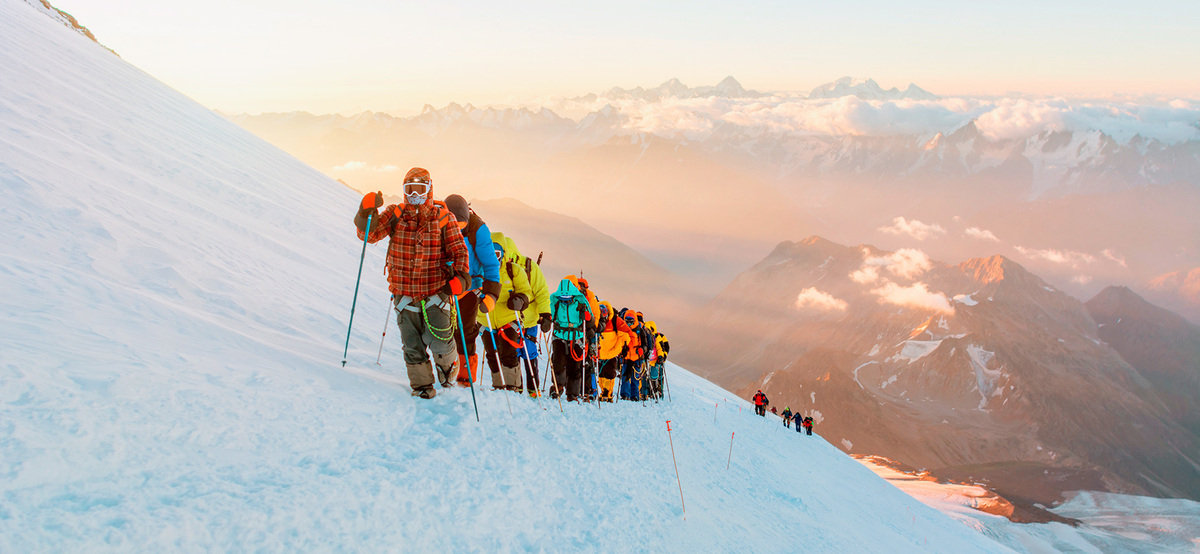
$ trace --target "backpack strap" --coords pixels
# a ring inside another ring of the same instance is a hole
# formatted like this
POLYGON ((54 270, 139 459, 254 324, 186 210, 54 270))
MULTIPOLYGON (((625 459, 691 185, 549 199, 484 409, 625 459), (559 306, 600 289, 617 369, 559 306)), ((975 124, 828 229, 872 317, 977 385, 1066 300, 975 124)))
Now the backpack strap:
POLYGON ((443 228, 450 223, 453 218, 452 214, 443 206, 436 206, 437 212, 437 220, 439 228, 443 228))
POLYGON ((511 261, 506 261, 505 266, 507 273, 510 279, 510 281, 515 280, 515 275, 513 267, 511 261))

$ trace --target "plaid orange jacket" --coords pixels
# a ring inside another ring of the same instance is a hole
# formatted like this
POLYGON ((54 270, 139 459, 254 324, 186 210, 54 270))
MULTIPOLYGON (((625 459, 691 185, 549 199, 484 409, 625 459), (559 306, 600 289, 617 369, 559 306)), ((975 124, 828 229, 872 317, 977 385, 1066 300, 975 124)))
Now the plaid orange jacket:
MULTIPOLYGON (((390 292, 398 296, 408 296, 419 301, 436 293, 456 274, 464 277, 466 283, 470 283, 469 254, 460 231, 451 213, 444 208, 430 204, 414 207, 394 204, 387 207, 377 216, 378 224, 372 222, 373 229, 366 239, 370 244, 390 236, 386 264, 390 292)), ((363 239, 364 233, 358 230, 358 238, 363 239)))

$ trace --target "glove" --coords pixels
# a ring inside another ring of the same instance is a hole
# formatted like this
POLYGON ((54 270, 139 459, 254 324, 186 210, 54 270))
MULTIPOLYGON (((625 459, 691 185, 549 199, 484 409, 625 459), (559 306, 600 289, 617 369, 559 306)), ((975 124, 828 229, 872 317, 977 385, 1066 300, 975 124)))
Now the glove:
POLYGON ((360 206, 360 211, 373 210, 383 206, 383 196, 381 192, 375 192, 371 193, 367 193, 364 197, 360 206))
POLYGON ((374 228, 377 219, 378 209, 383 203, 382 192, 376 192, 366 194, 360 204, 360 208, 354 219, 355 225, 360 232, 366 232, 366 226, 369 218, 374 228))
POLYGON ((461 277, 462 276, 455 276, 450 279, 440 292, 457 297, 461 296, 466 288, 461 277))
POLYGON ((540 318, 538 322, 540 329, 542 333, 546 333, 551 330, 552 322, 551 314, 547 313, 541 313, 540 318))
POLYGON ((510 296, 507 302, 507 307, 512 310, 518 312, 523 311, 528 304, 528 297, 522 293, 515 293, 510 296))
POLYGON ((484 294, 480 300, 479 304, 479 308, 480 312, 484 313, 488 313, 495 308, 496 297, 490 294, 484 294))

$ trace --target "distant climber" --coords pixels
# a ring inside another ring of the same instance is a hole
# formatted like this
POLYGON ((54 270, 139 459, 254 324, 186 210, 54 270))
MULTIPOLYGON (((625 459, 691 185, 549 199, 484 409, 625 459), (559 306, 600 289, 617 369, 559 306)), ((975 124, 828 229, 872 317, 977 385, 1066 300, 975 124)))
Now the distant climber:
POLYGON ((764 393, 760 389, 753 397, 753 401, 755 405, 755 414, 765 418, 766 407, 769 403, 769 401, 764 393))
POLYGON ((782 415, 783 423, 785 427, 790 427, 792 417, 792 413, 789 406, 784 408, 782 415))
POLYGON ((814 419, 810 416, 806 416, 803 421, 803 425, 807 436, 808 435, 811 436, 812 434, 814 419))

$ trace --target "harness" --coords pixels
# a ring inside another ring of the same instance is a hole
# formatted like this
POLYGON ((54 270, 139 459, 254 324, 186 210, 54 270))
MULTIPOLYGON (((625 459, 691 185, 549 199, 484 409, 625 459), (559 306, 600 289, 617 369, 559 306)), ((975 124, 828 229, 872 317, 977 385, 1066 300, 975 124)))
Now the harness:
POLYGON ((440 341, 448 341, 453 339, 454 323, 455 317, 454 304, 435 293, 429 297, 420 301, 419 306, 412 297, 402 296, 396 303, 395 308, 398 313, 405 311, 420 313, 423 321, 433 337, 440 341), (435 308, 447 311, 450 315, 450 325, 445 328, 435 327, 428 319, 428 308, 435 308))

